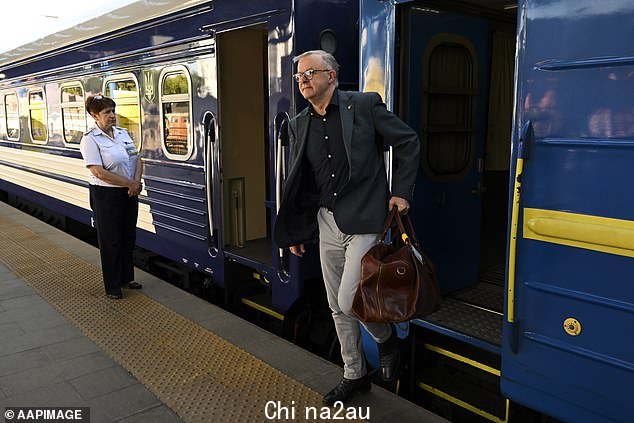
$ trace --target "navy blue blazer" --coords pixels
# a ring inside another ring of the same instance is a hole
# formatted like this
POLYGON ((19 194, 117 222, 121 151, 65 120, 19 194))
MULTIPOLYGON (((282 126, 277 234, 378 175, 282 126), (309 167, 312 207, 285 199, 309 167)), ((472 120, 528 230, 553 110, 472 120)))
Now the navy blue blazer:
MULTIPOLYGON (((395 115, 388 110, 377 93, 346 92, 337 90, 339 97, 339 107, 346 154, 349 166, 349 175, 347 183, 338 193, 333 209, 334 218, 341 231, 348 234, 378 233, 382 231, 390 195, 402 197, 411 202, 419 161, 419 141, 416 133, 395 115), (384 158, 386 143, 393 147, 394 166, 391 194, 388 186, 384 158)), ((290 168, 274 230, 274 237, 278 247, 283 248, 302 243, 315 242, 318 237, 317 215, 319 207, 319 196, 310 165, 304 160, 309 121, 309 109, 306 108, 290 121, 288 126, 290 149, 290 168)))

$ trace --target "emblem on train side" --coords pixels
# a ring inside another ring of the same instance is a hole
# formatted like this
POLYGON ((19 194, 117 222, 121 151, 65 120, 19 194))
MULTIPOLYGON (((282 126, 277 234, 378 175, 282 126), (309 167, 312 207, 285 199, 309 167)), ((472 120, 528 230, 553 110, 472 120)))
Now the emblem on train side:
POLYGON ((144 71, 144 97, 148 102, 152 102, 155 96, 154 81, 154 74, 150 71, 144 71))

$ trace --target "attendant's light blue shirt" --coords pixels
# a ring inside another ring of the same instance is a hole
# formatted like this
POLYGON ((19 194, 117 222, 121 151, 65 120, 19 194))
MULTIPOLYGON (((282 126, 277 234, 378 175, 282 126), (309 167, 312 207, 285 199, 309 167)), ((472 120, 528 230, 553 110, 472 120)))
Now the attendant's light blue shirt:
MULTIPOLYGON (((134 143, 125 129, 118 127, 113 127, 113 139, 99 128, 95 127, 88 132, 84 134, 80 144, 80 148, 86 167, 93 165, 100 165, 105 169, 115 174, 130 180, 134 179, 136 168, 139 158, 139 154, 135 147, 134 143)), ((101 180, 89 172, 89 184, 94 185, 113 187, 117 187, 117 185, 113 185, 101 180)))

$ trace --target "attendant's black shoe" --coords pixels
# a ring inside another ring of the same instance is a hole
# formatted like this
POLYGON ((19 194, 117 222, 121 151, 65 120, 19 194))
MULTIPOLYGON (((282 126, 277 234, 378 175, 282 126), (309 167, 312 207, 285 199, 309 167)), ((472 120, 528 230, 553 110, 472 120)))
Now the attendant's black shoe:
POLYGON ((132 289, 142 289, 142 284, 138 283, 138 282, 133 281, 123 285, 123 288, 132 289))
POLYGON ((122 299, 123 297, 122 293, 113 294, 107 293, 106 296, 107 298, 112 299, 122 299))
POLYGON ((347 401, 358 392, 368 392, 371 388, 371 384, 368 375, 361 377, 363 378, 353 380, 344 378, 342 380, 338 385, 323 397, 323 403, 329 405, 334 405, 338 400, 344 403, 347 401))
POLYGON ((395 379, 398 369, 400 358, 400 354, 398 342, 398 337, 396 329, 392 325, 392 333, 386 342, 380 343, 378 344, 379 356, 379 360, 381 369, 382 379, 387 382, 391 382, 395 379))

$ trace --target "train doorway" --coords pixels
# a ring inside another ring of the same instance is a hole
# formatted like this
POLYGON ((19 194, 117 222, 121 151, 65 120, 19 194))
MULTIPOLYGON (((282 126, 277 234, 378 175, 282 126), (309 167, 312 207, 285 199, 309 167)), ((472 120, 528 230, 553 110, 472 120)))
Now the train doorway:
POLYGON ((417 225, 439 270, 441 289, 445 294, 473 285, 478 279, 482 269, 502 265, 504 261, 506 206, 511 130, 513 61, 514 57, 514 26, 505 27, 484 16, 467 14, 459 11, 439 10, 414 5, 405 10, 402 17, 402 32, 406 41, 402 65, 406 78, 401 88, 401 113, 419 135, 421 142, 421 159, 413 211, 417 225))
POLYGON ((438 10, 414 4, 401 12, 401 39, 405 41, 401 56, 402 73, 405 77, 401 80, 399 109, 402 116, 418 133, 421 141, 421 159, 412 212, 418 230, 439 270, 441 289, 447 293, 475 285, 484 269, 502 268, 505 260, 506 226, 512 107, 515 25, 482 14, 470 14, 457 10, 438 10))
POLYGON ((420 136, 421 158, 411 212, 415 228, 424 249, 436 266, 440 287, 444 297, 440 310, 422 319, 415 319, 412 326, 413 364, 411 389, 416 389, 423 401, 448 407, 447 417, 454 421, 472 421, 474 409, 482 417, 494 421, 505 421, 510 406, 499 390, 500 358, 502 340, 509 173, 510 164, 516 22, 513 13, 508 13, 492 1, 431 2, 417 1, 404 4, 397 9, 400 40, 398 94, 398 113, 420 136))
POLYGON ((221 145, 220 162, 221 169, 222 241, 225 254, 236 256, 260 263, 271 263, 271 232, 268 213, 265 203, 267 196, 269 162, 267 154, 269 150, 268 121, 267 29, 263 24, 224 32, 217 34, 220 132, 221 145))
POLYGON ((436 265, 441 290, 446 296, 441 311, 425 319, 465 335, 475 336, 496 348, 500 346, 503 308, 512 112, 515 45, 515 23, 512 17, 502 16, 485 9, 448 8, 428 7, 425 2, 416 2, 400 9, 400 29, 402 44, 399 112, 412 128, 418 132, 421 143, 421 159, 412 209, 412 218, 424 248, 436 265))

